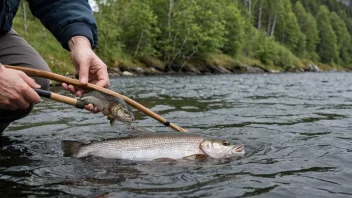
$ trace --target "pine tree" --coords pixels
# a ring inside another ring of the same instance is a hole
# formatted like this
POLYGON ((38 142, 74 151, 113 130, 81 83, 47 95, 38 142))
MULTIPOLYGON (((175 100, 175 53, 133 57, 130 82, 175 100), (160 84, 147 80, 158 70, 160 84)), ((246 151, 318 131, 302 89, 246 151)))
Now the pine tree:
POLYGON ((300 1, 297 1, 293 9, 293 11, 295 14, 302 33, 304 33, 304 34, 306 38, 306 47, 304 51, 304 57, 308 58, 312 58, 315 59, 316 55, 316 48, 317 44, 319 41, 319 37, 317 28, 317 24, 315 18, 310 14, 312 13, 307 13, 305 9, 300 1))
POLYGON ((333 30, 334 30, 337 37, 337 45, 339 56, 336 61, 338 63, 342 65, 345 64, 349 64, 351 61, 349 50, 352 46, 351 45, 351 36, 348 31, 345 22, 334 12, 333 11, 330 15, 330 19, 333 30))
POLYGON ((316 16, 318 30, 319 32, 320 41, 317 47, 317 51, 320 57, 321 61, 325 62, 326 63, 332 63, 338 57, 337 38, 335 33, 331 25, 331 23, 329 17, 330 13, 326 6, 320 6, 319 10, 316 16))
POLYGON ((277 29, 275 33, 276 40, 283 44, 285 46, 293 52, 297 54, 302 51, 305 47, 305 36, 301 33, 299 25, 297 19, 295 15, 292 11, 291 5, 289 0, 281 0, 280 3, 279 8, 280 8, 278 21, 277 24, 277 29))

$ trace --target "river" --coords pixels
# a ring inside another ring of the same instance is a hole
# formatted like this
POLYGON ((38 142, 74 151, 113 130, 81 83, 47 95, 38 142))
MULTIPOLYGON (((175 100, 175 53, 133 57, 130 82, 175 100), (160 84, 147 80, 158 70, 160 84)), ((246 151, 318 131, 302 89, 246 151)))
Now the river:
MULTIPOLYGON (((101 114, 94 114, 46 99, 36 106, 34 111, 27 117, 12 124, 0 137, 0 194, 4 197, 20 197, 32 195, 40 197, 68 197, 72 196, 83 197, 91 196, 112 197, 296 197, 352 197, 352 132, 352 79, 350 73, 288 73, 284 74, 184 76, 124 77, 111 79, 111 89, 132 98, 178 125, 194 133, 245 144, 247 153, 240 159, 215 160, 211 159, 176 163, 156 162, 141 162, 88 157, 79 159, 64 157, 60 145, 62 140, 90 141, 122 136, 126 135, 126 126, 110 127, 107 119, 101 114)), ((144 114, 136 112, 136 125, 161 134, 173 131, 144 114)), ((63 94, 62 89, 55 88, 51 90, 63 94)))

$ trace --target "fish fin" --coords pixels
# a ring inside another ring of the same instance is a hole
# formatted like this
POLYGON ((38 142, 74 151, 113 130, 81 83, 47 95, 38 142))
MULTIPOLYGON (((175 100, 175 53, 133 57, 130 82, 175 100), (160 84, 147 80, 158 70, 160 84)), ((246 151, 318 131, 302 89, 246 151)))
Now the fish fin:
POLYGON ((176 160, 171 158, 156 158, 158 159, 154 159, 153 161, 158 162, 166 162, 171 163, 176 162, 176 160))
POLYGON ((206 159, 207 157, 207 155, 203 154, 194 154, 196 155, 192 155, 181 158, 184 160, 195 160, 206 159))
POLYGON ((63 149, 64 155, 62 156, 67 157, 76 157, 79 151, 79 150, 83 144, 83 143, 75 141, 62 141, 61 145, 62 151, 63 149))
POLYGON ((112 126, 116 125, 117 119, 110 119, 110 125, 112 126))

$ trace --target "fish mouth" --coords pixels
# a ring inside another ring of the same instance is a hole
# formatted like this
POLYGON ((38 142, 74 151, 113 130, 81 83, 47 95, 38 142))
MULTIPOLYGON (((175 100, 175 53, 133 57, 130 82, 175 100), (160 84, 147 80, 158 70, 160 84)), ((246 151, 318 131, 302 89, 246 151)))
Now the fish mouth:
POLYGON ((127 118, 119 117, 114 118, 124 123, 128 123, 129 124, 134 122, 135 120, 135 118, 133 117, 127 118))
POLYGON ((243 152, 244 150, 244 145, 241 145, 236 148, 235 149, 236 152, 243 152))
POLYGON ((127 123, 131 123, 135 121, 135 119, 136 118, 132 117, 131 118, 126 120, 127 123))

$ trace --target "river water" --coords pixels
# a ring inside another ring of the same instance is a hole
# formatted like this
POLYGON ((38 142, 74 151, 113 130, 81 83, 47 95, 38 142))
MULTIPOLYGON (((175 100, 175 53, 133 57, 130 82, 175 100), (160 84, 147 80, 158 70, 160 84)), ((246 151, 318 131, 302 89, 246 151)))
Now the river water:
MULTIPOLYGON (((36 106, 31 115, 12 124, 0 137, 0 195, 5 196, 20 197, 32 195, 46 197, 53 196, 68 197, 72 196, 83 197, 91 196, 112 197, 352 197, 352 132, 352 79, 350 73, 290 73, 283 74, 191 76, 179 77, 172 76, 115 78, 111 79, 112 89, 132 98, 180 126, 194 133, 245 144, 247 153, 242 159, 214 160, 210 159, 204 160, 174 163, 158 162, 141 162, 90 157, 79 159, 64 157, 60 146, 61 140, 74 140, 81 141, 98 140, 126 135, 126 126, 110 127, 105 117, 101 114, 94 114, 46 99, 36 106)), ((160 133, 172 132, 172 130, 143 114, 136 112, 136 126, 160 133)), ((63 94, 62 89, 56 88, 51 90, 63 94)))

